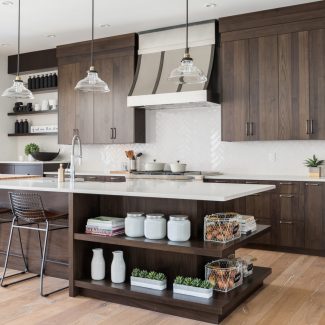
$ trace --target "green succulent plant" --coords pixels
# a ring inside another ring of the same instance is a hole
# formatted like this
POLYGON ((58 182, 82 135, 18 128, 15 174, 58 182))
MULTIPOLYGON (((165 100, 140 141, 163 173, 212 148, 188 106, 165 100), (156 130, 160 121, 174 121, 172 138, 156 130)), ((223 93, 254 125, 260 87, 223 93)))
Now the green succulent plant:
POLYGON ((163 273, 158 273, 157 272, 156 277, 155 279, 161 281, 166 280, 166 275, 163 273))
POLYGON ((315 153, 312 158, 309 158, 304 161, 305 166, 310 167, 318 167, 324 164, 324 160, 319 160, 315 155, 315 153))
POLYGON ((164 273, 160 273, 153 271, 148 272, 147 270, 141 270, 138 268, 132 269, 131 276, 136 277, 144 278, 161 281, 166 280, 166 276, 164 273))
POLYGON ((40 149, 38 145, 34 143, 29 143, 31 144, 27 144, 25 147, 25 155, 27 155, 27 156, 32 153, 35 152, 39 152, 40 149))
POLYGON ((134 268, 132 271, 131 275, 134 277, 139 277, 139 275, 141 271, 139 268, 134 268))
POLYGON ((177 276, 174 281, 174 284, 184 285, 189 286, 207 289, 213 288, 210 282, 206 280, 202 280, 198 278, 185 277, 181 276, 177 276))
POLYGON ((174 281, 175 284, 181 284, 179 285, 183 284, 184 278, 183 276, 177 276, 174 281))

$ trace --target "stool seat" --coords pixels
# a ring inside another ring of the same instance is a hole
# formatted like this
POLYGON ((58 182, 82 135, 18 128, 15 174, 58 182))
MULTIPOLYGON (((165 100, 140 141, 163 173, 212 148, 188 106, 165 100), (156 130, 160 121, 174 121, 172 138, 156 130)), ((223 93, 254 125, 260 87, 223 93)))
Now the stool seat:
POLYGON ((35 210, 31 210, 29 211, 19 211, 18 210, 17 215, 19 215, 20 219, 27 221, 27 222, 38 223, 46 222, 46 220, 50 221, 51 220, 56 220, 60 219, 67 218, 67 213, 64 213, 55 211, 43 210, 45 211, 35 210))

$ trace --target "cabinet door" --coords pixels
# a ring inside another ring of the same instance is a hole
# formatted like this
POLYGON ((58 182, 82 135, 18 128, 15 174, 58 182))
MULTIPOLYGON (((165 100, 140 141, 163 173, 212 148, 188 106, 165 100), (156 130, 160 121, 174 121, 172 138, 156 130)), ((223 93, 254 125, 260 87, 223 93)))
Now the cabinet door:
POLYGON ((309 98, 309 58, 308 31, 284 34, 278 36, 279 70, 279 140, 302 139, 309 139, 310 135, 309 98))
MULTIPOLYGON (((277 36, 269 36, 250 39, 249 42, 249 95, 250 101, 249 120, 251 124, 250 130, 251 138, 254 140, 278 140, 278 55, 277 36)), ((233 127, 236 128, 237 124, 233 127)))
POLYGON ((222 60, 223 64, 222 79, 222 108, 221 112, 222 116, 222 141, 246 141, 250 139, 249 134, 249 129, 248 125, 249 119, 249 53, 248 40, 240 40, 238 41, 224 42, 222 45, 222 60))
POLYGON ((280 221, 277 228, 277 244, 280 246, 284 247, 303 248, 304 246, 304 223, 299 221, 292 221, 280 220, 280 221))
POLYGON ((325 139, 325 108, 324 110, 325 102, 325 33, 325 29, 321 29, 317 30, 313 30, 309 32, 309 36, 310 58, 309 56, 310 64, 310 100, 311 128, 311 139, 325 139))
POLYGON ((113 76, 113 59, 109 57, 99 57, 95 59, 95 67, 99 73, 99 77, 107 83, 111 91, 107 93, 99 93, 94 95, 93 125, 94 143, 97 144, 108 144, 113 143, 114 134, 113 131, 113 99, 115 95, 115 84, 113 76))
POLYGON ((75 92, 74 88, 76 84, 78 75, 77 72, 77 63, 58 65, 58 127, 58 144, 70 144, 73 136, 73 131, 76 127, 76 99, 75 92))

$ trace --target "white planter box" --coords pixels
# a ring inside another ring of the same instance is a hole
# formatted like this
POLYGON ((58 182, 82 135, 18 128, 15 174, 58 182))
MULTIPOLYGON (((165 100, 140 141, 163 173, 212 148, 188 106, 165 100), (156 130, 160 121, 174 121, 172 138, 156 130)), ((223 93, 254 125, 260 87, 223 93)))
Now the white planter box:
POLYGON ((163 290, 167 288, 167 281, 165 280, 159 281, 161 280, 154 280, 145 278, 135 277, 131 276, 131 285, 136 286, 152 289, 157 290, 163 290))
POLYGON ((188 295, 203 298, 211 298, 213 295, 213 288, 208 289, 190 286, 183 285, 177 284, 173 284, 173 292, 179 294, 188 295))

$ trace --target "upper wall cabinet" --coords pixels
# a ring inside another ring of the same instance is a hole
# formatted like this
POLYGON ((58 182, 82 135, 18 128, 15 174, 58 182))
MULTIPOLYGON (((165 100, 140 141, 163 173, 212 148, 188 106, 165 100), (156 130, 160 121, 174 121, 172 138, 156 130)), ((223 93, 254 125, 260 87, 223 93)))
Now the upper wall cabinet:
POLYGON ((222 100, 222 140, 227 141, 325 139, 325 73, 325 2, 316 2, 302 5, 219 19, 219 28, 221 32, 222 100))
POLYGON ((134 76, 137 54, 137 36, 133 34, 119 36, 96 40, 94 44, 94 65, 99 74, 100 78, 106 81, 111 91, 103 94, 95 93, 85 93, 73 90, 79 80, 85 77, 90 65, 90 42, 84 42, 60 46, 57 49, 59 85, 59 144, 70 144, 74 133, 74 129, 78 129, 83 143, 88 144, 108 144, 115 143, 124 144, 145 142, 145 111, 140 109, 128 108, 126 101, 134 76))

